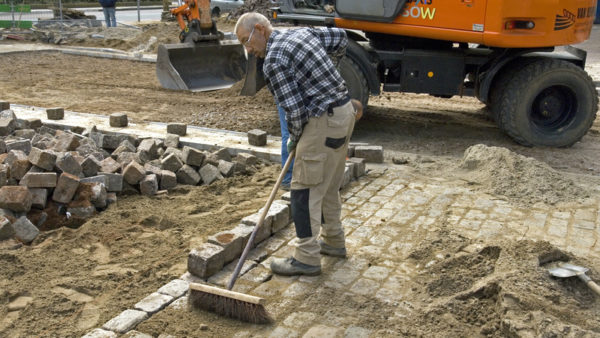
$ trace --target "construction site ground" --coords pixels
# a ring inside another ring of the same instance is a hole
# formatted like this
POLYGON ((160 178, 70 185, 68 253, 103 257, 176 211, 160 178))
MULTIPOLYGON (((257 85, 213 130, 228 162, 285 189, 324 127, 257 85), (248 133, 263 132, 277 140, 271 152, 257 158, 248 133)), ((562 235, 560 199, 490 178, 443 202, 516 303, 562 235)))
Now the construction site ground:
MULTIPOLYGON (((425 95, 387 93, 370 99, 367 114, 356 126, 352 141, 385 146, 385 164, 370 164, 368 174, 342 191, 344 202, 343 218, 349 255, 347 259, 324 257, 322 276, 285 278, 272 276, 266 267, 271 259, 291 254, 294 234, 293 224, 268 242, 266 260, 238 282, 237 290, 264 297, 276 322, 266 326, 252 325, 188 309, 185 297, 139 324, 135 331, 154 336, 196 337, 203 336, 341 337, 422 336, 600 336, 600 300, 580 280, 550 278, 546 263, 560 258, 590 268, 588 276, 600 281, 600 120, 596 121, 586 136, 571 148, 528 148, 517 145, 494 125, 480 101, 466 97, 440 99, 425 95)), ((32 245, 15 248, 15 242, 0 242, 0 335, 14 337, 39 336, 79 337, 103 324, 186 271, 187 252, 214 232, 231 228, 264 205, 280 166, 266 165, 254 175, 228 179, 207 187, 180 187, 166 195, 154 197, 120 196, 118 203, 77 229, 63 228, 43 233, 32 245)), ((43 107, 62 107, 71 111, 106 115, 125 111, 131 121, 183 122, 198 126, 239 131, 260 129, 279 136, 278 118, 271 95, 264 89, 255 97, 238 97, 240 83, 227 90, 204 93, 191 93, 162 89, 156 78, 153 63, 69 55, 56 51, 0 53, 0 101, 43 107)), ((113 48, 134 52, 155 53, 156 43, 175 42, 179 29, 172 23, 143 23, 140 29, 126 27, 109 29, 93 28, 55 32, 65 36, 60 47, 77 46, 113 48)), ((580 47, 589 51, 587 70, 597 83, 600 79, 600 26, 595 26, 591 39, 580 47)), ((44 45, 35 34, 18 44, 44 45)), ((0 51, 12 48, 16 41, 1 40, 0 51)), ((220 29, 231 29, 232 24, 223 22, 220 29)))

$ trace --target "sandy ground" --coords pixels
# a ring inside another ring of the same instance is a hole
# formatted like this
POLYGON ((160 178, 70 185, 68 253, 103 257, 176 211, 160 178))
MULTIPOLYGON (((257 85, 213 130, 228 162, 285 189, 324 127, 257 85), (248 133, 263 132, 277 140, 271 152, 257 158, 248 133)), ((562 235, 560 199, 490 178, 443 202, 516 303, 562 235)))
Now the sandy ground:
MULTIPOLYGON (((126 197, 78 229, 63 228, 45 233, 31 246, 12 249, 13 243, 2 243, 0 255, 0 334, 14 337, 37 336, 78 336, 106 321, 185 271, 188 250, 219 229, 229 228, 261 207, 276 176, 277 166, 267 166, 250 178, 233 178, 209 187, 180 188, 168 195, 154 198, 126 197), (8 311, 8 304, 27 303, 21 311, 8 311)), ((449 336, 509 336, 521 331, 536 337, 546 332, 567 336, 600 335, 599 304, 588 290, 571 281, 550 282, 539 261, 564 255, 547 243, 519 242, 478 243, 457 235, 443 223, 430 232, 416 235, 411 229, 391 222, 388 229, 406 237, 413 249, 400 252, 394 262, 406 262, 406 271, 415 271, 411 282, 394 285, 410 293, 413 301, 401 304, 351 296, 340 290, 324 287, 309 293, 310 285, 295 298, 282 304, 270 298, 276 318, 285 318, 290 312, 299 310, 373 329, 380 336, 429 336, 445 332, 449 336), (440 256, 448 259, 430 263, 440 256)), ((386 94, 370 100, 369 113, 357 126, 353 140, 384 145, 391 159, 403 160, 416 180, 427 181, 429 176, 466 178, 463 183, 520 205, 535 202, 555 203, 583 199, 596 192, 576 188, 583 184, 596 184, 600 168, 600 125, 598 121, 580 143, 569 149, 524 148, 515 144, 491 123, 482 104, 471 98, 434 99, 426 95, 386 94), (480 143, 503 147, 548 163, 556 172, 536 162, 517 162, 518 166, 501 167, 502 158, 491 157, 499 165, 479 168, 482 177, 458 171, 464 151, 471 145, 480 143), (514 184, 530 185, 534 198, 513 191, 514 184), (511 177, 506 185, 487 185, 496 174, 497 178, 511 177)), ((155 76, 154 64, 82 57, 46 52, 0 55, 0 99, 15 103, 101 114, 126 111, 131 121, 183 122, 200 126, 242 131, 258 128, 278 136, 279 124, 272 97, 265 90, 253 98, 236 96, 239 86, 221 92, 189 93, 161 89, 155 76)), ((155 335, 165 332, 179 336, 229 336, 241 329, 260 336, 263 329, 205 313, 190 312, 184 306, 163 311, 138 327, 140 331, 155 335), (208 323, 207 332, 189 323, 208 323)), ((155 50, 156 45, 146 45, 153 35, 161 42, 176 42, 176 26, 152 23, 137 29, 96 30, 62 41, 66 44, 109 47, 127 50, 155 50), (108 38, 89 38, 90 34, 100 34, 108 38)), ((355 264, 381 264, 379 257, 361 257, 355 264)), ((574 261, 600 272, 597 263, 580 257, 574 261)), ((277 289, 277 277, 268 282, 277 289)), ((328 264, 345 264, 334 260, 328 264)))

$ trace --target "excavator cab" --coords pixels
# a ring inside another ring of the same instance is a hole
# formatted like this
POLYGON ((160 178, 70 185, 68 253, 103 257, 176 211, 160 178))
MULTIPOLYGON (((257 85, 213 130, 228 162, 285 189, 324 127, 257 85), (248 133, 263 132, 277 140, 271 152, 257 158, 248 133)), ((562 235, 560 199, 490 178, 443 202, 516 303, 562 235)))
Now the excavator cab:
POLYGON ((205 91, 229 88, 234 84, 244 78, 246 71, 246 54, 244 48, 233 35, 226 35, 217 30, 216 23, 211 19, 210 0, 184 0, 184 4, 170 11, 176 18, 181 29, 180 38, 181 43, 159 45, 157 56, 156 74, 161 86, 168 89, 198 91, 205 91))

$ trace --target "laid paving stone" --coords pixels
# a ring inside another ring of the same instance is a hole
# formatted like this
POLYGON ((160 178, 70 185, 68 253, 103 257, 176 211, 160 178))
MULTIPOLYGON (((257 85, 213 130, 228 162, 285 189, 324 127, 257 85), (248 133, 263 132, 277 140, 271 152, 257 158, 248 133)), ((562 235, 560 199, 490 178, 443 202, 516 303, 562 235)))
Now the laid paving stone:
POLYGON ((248 131, 247 135, 249 144, 255 146, 265 146, 267 143, 267 132, 258 129, 254 129, 249 131, 248 131))
POLYGON ((174 298, 178 298, 182 296, 187 292, 189 287, 189 283, 180 279, 176 279, 171 281, 157 290, 157 292, 166 295, 168 295, 174 298))
POLYGON ((52 120, 59 120, 64 119, 64 108, 56 107, 54 108, 47 108, 46 111, 47 115, 47 119, 52 120))
POLYGON ((381 281, 387 278, 389 274, 390 270, 389 268, 378 266, 370 266, 363 274, 363 276, 367 278, 379 281, 381 281))
POLYGON ((83 338, 117 338, 117 333, 99 328, 97 328, 93 330, 81 337, 83 338))
POLYGON ((272 218, 271 227, 271 232, 276 233, 282 229, 290 223, 291 219, 291 215, 289 206, 284 201, 280 200, 274 200, 267 214, 268 216, 272 218))
POLYGON ((268 338, 294 338, 299 337, 299 333, 296 331, 292 329, 286 328, 281 326, 277 326, 269 335, 268 338))
POLYGON ((17 212, 27 212, 31 209, 32 201, 32 195, 27 187, 19 186, 5 186, 0 189, 0 208, 7 209, 17 212))
POLYGON ((202 184, 204 185, 208 185, 212 183, 217 180, 223 179, 223 177, 220 172, 218 168, 210 164, 205 164, 198 172, 202 180, 202 184))
POLYGON ((223 267, 224 263, 223 248, 217 245, 209 243, 204 243, 197 248, 192 249, 188 256, 188 271, 195 276, 202 278, 207 278, 219 271, 223 267))
MULTIPOLYGON (((182 184, 189 185, 197 185, 201 180, 201 175, 192 167, 186 164, 185 164, 176 172, 177 180, 177 182, 182 184)), ((175 155, 171 155, 169 156, 173 156, 175 155)))
POLYGON ((58 179, 57 184, 52 197, 53 200, 60 203, 68 203, 73 197, 79 185, 79 177, 66 173, 62 173, 58 179))
POLYGON ((29 243, 33 241, 39 234, 39 229, 34 225, 24 216, 22 216, 15 221, 12 226, 15 232, 15 238, 24 243, 29 243))
POLYGON ((114 113, 109 115, 109 125, 112 127, 127 127, 128 123, 128 118, 127 114, 123 113, 114 113))
POLYGON ((343 328, 325 326, 323 325, 317 325, 310 328, 303 336, 303 338, 335 338, 341 336, 343 332, 343 328))
POLYGON ((174 297, 156 292, 148 296, 143 299, 134 305, 134 309, 144 311, 150 314, 154 314, 164 308, 174 300, 174 297))
POLYGON ((260 265, 258 265, 242 276, 241 279, 246 280, 252 283, 256 284, 260 284, 265 282, 272 278, 273 274, 273 272, 268 268, 266 268, 260 265))
POLYGON ((225 264, 230 262, 241 255, 244 241, 243 237, 236 233, 232 231, 223 231, 208 237, 208 242, 214 244, 221 246, 223 249, 223 258, 225 264))
POLYGON ((8 240, 14 237, 15 233, 13 226, 12 226, 10 221, 4 216, 0 216, 0 241, 8 240))
MULTIPOLYGON (((272 232, 272 218, 267 214, 263 222, 256 235, 254 244, 255 246, 266 239, 270 237, 272 232)), ((244 224, 253 229, 258 223, 261 214, 257 212, 251 215, 244 217, 241 221, 242 224, 244 224)))
POLYGON ((350 291, 356 294, 363 295, 374 295, 379 288, 379 283, 373 280, 368 279, 364 278, 361 278, 355 282, 350 289, 350 291))
POLYGON ((191 147, 185 146, 184 146, 182 151, 183 161, 184 163, 189 165, 192 166, 202 167, 203 164, 206 157, 205 153, 197 149, 191 147))
POLYGON ((243 239, 242 246, 243 247, 245 247, 250 236, 253 230, 253 228, 245 224, 240 224, 229 231, 233 233, 237 236, 241 237, 243 239))
POLYGON ((383 153, 383 146, 373 146, 369 145, 367 146, 356 146, 354 152, 354 157, 363 158, 366 162, 373 163, 383 163, 384 158, 383 153))
POLYGON ((108 330, 120 333, 125 333, 133 329, 140 323, 148 318, 148 314, 144 311, 134 310, 129 309, 120 313, 118 316, 113 318, 107 322, 102 326, 102 329, 108 330))
MULTIPOLYGON (((136 331, 137 330, 133 330, 126 333, 126 334, 121 337, 123 338, 153 338, 153 336, 151 335, 136 331)), ((175 337, 168 335, 162 334, 158 337, 163 338, 175 338, 175 337)))
POLYGON ((167 126, 167 133, 181 136, 185 136, 187 133, 187 125, 183 123, 168 123, 167 126))
POLYGON ((305 327, 309 325, 316 320, 316 314, 309 312, 294 312, 287 317, 282 323, 287 327, 296 328, 300 328, 305 327))
POLYGON ((351 326, 346 329, 344 333, 344 337, 349 338, 368 338, 370 335, 372 331, 368 329, 361 327, 355 326, 351 326))
POLYGON ((57 157, 53 152, 42 150, 33 146, 28 156, 28 160, 34 165, 49 171, 53 169, 55 165, 57 157))

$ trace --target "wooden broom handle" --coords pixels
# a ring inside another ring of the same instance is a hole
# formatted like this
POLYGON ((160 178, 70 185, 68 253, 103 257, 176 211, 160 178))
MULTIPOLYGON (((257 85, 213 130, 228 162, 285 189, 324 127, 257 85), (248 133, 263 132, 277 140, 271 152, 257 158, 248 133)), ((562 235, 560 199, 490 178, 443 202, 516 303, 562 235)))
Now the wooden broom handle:
POLYGON ((295 149, 290 152, 288 157, 280 173, 276 183, 272 190, 268 200, 260 215, 259 219, 250 237, 231 277, 227 287, 228 290, 232 290, 233 287, 250 250, 251 249, 258 230, 263 224, 267 214, 280 186, 287 171, 288 170, 295 155, 295 149))

